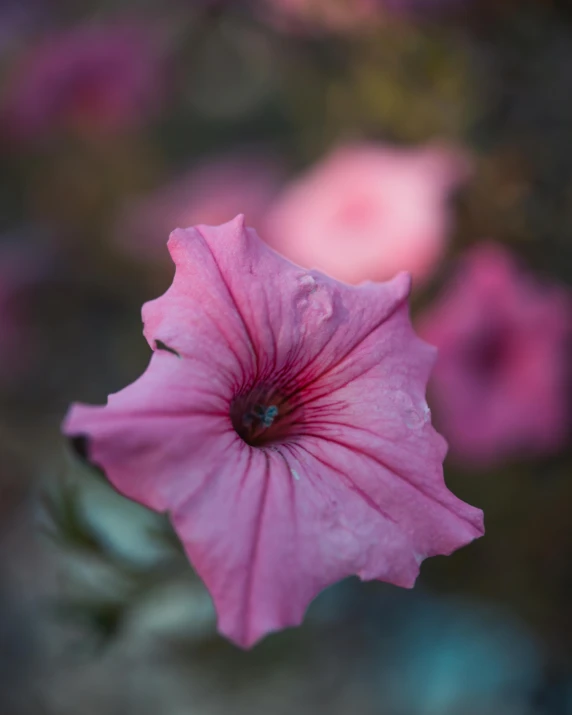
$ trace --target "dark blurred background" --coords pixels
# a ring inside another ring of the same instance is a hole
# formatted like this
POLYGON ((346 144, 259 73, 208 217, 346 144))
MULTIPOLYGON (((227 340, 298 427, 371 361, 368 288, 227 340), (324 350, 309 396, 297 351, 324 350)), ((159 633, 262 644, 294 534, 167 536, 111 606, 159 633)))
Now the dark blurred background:
POLYGON ((572 451, 570 447, 570 283, 572 279, 572 4, 564 0, 96 0, 1 0, 0 22, 0 714, 352 713, 399 715, 556 715, 572 712, 572 451), (319 596, 301 628, 271 636, 247 654, 218 637, 209 596, 186 562, 166 521, 117 496, 102 476, 71 453, 58 429, 71 400, 99 403, 143 372, 150 352, 141 334, 140 306, 166 289, 173 274, 165 247, 169 231, 180 225, 224 222, 240 211, 270 244, 302 263, 307 245, 317 244, 308 265, 348 267, 361 249, 329 229, 342 224, 373 248, 372 275, 356 264, 351 280, 384 279, 400 267, 414 272, 413 320, 443 351, 430 392, 435 421, 452 444, 445 475, 455 494, 486 511, 486 537, 450 557, 428 560, 413 591, 350 579, 319 596))

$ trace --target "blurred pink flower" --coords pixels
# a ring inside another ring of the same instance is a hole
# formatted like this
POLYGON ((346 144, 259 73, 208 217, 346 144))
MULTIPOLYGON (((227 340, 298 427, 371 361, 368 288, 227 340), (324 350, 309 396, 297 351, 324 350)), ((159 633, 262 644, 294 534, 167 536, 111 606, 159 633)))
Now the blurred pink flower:
POLYGON ((462 155, 445 148, 432 146, 416 149, 402 149, 371 143, 340 147, 285 189, 270 209, 263 228, 263 237, 277 250, 300 265, 321 270, 338 279, 351 283, 358 283, 365 280, 387 280, 403 269, 412 273, 414 280, 421 281, 430 276, 446 249, 450 220, 450 210, 447 204, 450 194, 468 176, 468 162, 462 155))
POLYGON ((111 27, 83 26, 49 38, 28 52, 15 67, 8 79, 8 85, 2 100, 2 115, 4 128, 12 138, 23 140, 41 139, 55 131, 70 130, 86 134, 108 134, 119 133, 143 122, 157 109, 162 92, 162 80, 158 56, 152 45, 150 36, 137 27, 120 25, 111 27))
POLYGON ((342 31, 354 29, 364 29, 380 18, 382 11, 382 0, 255 0, 255 4, 263 16, 281 29, 295 32, 300 31, 304 32, 310 30, 342 31))
POLYGON ((248 224, 258 229, 268 205, 277 192, 281 183, 282 173, 279 163, 271 154, 256 150, 249 151, 243 150, 208 158, 200 162, 190 171, 174 180, 150 196, 137 199, 126 207, 119 219, 116 231, 117 241, 131 253, 148 258, 156 259, 164 255, 164 238, 176 227, 184 228, 200 224, 219 225, 231 220, 240 213, 244 214, 248 224))
POLYGON ((220 632, 246 648, 271 631, 300 623, 308 603, 326 586, 350 574, 412 587, 424 557, 451 552, 482 534, 482 513, 454 497, 443 484, 442 463, 447 445, 431 426, 424 393, 435 351, 416 337, 408 319, 409 276, 402 274, 389 283, 349 287, 316 272, 305 272, 271 251, 239 217, 227 225, 174 231, 168 244, 177 269, 173 284, 163 296, 143 307, 145 334, 154 352, 148 370, 132 385, 110 397, 106 407, 72 406, 63 428, 71 437, 86 437, 89 458, 102 467, 119 492, 151 508, 169 514, 188 555, 215 600, 220 632))
POLYGON ((334 32, 358 30, 363 31, 373 28, 393 17, 418 17, 431 15, 467 5, 470 0, 253 0, 261 15, 282 30, 297 32, 319 32, 323 31, 334 32))
POLYGON ((439 420, 454 455, 460 460, 486 465, 506 457, 549 452, 561 446, 568 432, 568 399, 570 318, 571 300, 561 287, 541 285, 521 270, 506 250, 493 244, 481 244, 470 251, 465 257, 455 279, 436 303, 421 317, 420 330, 424 338, 438 347, 439 356, 432 380, 432 395, 439 420))

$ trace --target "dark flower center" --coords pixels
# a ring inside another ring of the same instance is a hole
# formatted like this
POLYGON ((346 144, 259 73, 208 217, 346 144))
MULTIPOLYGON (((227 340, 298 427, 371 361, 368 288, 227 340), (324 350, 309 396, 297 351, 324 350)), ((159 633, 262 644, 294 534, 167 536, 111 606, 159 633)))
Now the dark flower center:
POLYGON ((489 328, 479 335, 477 340, 470 346, 468 357, 471 366, 475 373, 484 379, 490 379, 496 377, 503 369, 509 357, 510 341, 506 331, 497 325, 495 328, 489 328))
POLYGON ((231 402, 230 415, 233 427, 239 436, 249 445, 259 447, 272 443, 286 440, 291 434, 291 428, 295 420, 296 407, 278 391, 270 387, 258 386, 238 396, 231 402))

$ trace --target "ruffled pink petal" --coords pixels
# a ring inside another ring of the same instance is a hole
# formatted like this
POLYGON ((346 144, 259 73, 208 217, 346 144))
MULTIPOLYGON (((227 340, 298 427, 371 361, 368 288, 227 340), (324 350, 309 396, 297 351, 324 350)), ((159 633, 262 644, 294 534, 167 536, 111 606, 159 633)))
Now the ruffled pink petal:
POLYGON ((297 267, 266 246, 251 229, 245 230, 242 216, 219 227, 201 226, 172 233, 168 244, 177 268, 173 284, 163 296, 145 305, 143 311, 146 338, 153 347, 158 339, 185 356, 200 354, 215 362, 221 371, 239 369, 244 376, 256 375, 257 379, 288 380, 300 383, 319 376, 350 355, 365 337, 382 326, 389 315, 408 298, 411 280, 405 273, 385 284, 366 284, 357 288, 345 286, 319 273, 297 267))
POLYGON ((162 513, 195 492, 221 460, 229 458, 225 453, 237 440, 229 420, 227 403, 217 393, 217 374, 213 367, 188 360, 183 360, 164 350, 159 350, 153 356, 146 372, 136 381, 118 393, 110 395, 106 407, 97 407, 78 404, 72 406, 62 426, 67 435, 87 437, 89 458, 93 463, 102 467, 110 481, 122 494, 162 513))
POLYGON ((269 632, 300 624, 310 601, 326 586, 362 569, 368 577, 384 577, 402 585, 412 585, 418 567, 407 546, 405 536, 357 493, 349 488, 346 477, 305 453, 286 455, 279 451, 260 451, 244 446, 240 460, 226 466, 196 499, 191 499, 173 514, 173 523, 184 544, 190 559, 205 582, 214 600, 219 617, 219 630, 241 646, 249 647, 269 632), (376 574, 369 575, 368 566, 376 562, 376 574))
MULTIPOLYGON (((425 386, 435 358, 435 350, 417 338, 411 327, 406 308, 404 304, 384 324, 383 336, 377 337, 378 351, 371 360, 372 346, 365 341, 353 357, 368 368, 328 394, 326 383, 320 398, 307 409, 314 409, 308 418, 313 430, 303 440, 303 448, 333 468, 351 476, 356 488, 376 504, 409 536, 409 546, 418 561, 430 555, 449 553, 483 534, 482 512, 457 499, 446 487, 443 477, 442 464, 447 448, 445 441, 431 426, 429 409, 425 399, 425 386)), ((333 376, 329 375, 325 382, 329 383, 333 376)))

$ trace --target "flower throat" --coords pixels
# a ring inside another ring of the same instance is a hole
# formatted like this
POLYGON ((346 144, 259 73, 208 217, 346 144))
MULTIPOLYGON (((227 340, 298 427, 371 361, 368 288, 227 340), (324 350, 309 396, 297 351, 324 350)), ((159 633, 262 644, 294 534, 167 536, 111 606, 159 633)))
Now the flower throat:
POLYGON ((293 421, 293 411, 283 396, 276 389, 259 386, 246 393, 237 396, 230 405, 230 416, 233 427, 239 436, 248 444, 254 447, 261 447, 273 442, 287 440, 293 421))

